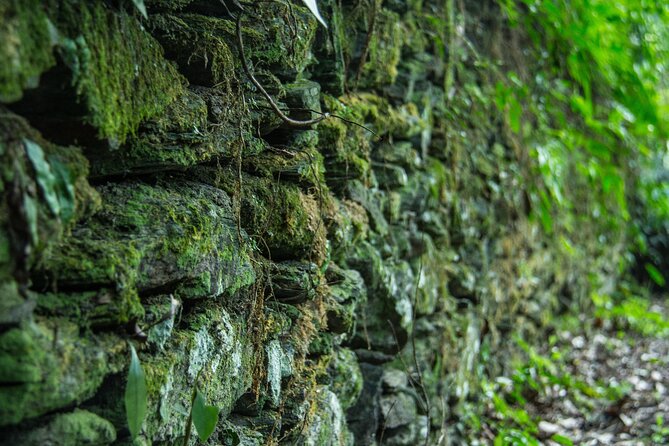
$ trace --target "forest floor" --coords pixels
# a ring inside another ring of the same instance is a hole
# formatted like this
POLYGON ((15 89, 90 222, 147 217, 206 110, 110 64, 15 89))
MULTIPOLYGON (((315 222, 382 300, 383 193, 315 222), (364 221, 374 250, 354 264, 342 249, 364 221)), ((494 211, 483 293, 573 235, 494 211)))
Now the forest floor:
POLYGON ((599 307, 593 324, 586 324, 576 319, 569 321, 548 340, 548 345, 536 350, 519 340, 528 360, 518 365, 512 376, 499 378, 487 384, 488 407, 486 416, 481 420, 480 439, 473 444, 516 445, 569 445, 604 446, 669 445, 669 312, 666 298, 651 301, 635 298, 619 303, 605 302, 599 307))

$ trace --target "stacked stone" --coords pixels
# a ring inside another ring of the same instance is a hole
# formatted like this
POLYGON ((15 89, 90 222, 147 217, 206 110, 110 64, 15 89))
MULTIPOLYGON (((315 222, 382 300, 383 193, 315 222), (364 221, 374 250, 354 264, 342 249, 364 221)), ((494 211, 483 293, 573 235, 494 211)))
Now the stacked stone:
POLYGON ((533 178, 509 143, 489 95, 495 86, 464 59, 454 94, 444 91, 445 61, 434 38, 445 25, 432 19, 445 13, 440 2, 319 2, 329 27, 323 29, 300 3, 258 2, 243 20, 242 36, 256 76, 290 117, 308 120, 324 110, 336 115, 308 129, 286 126, 251 83, 241 65, 233 18, 222 2, 206 0, 147 0, 148 20, 124 2, 57 0, 7 0, 0 8, 0 73, 0 150, 2 196, 0 221, 0 425, 14 444, 130 444, 123 403, 129 342, 136 344, 147 379, 149 412, 137 442, 141 444, 181 444, 195 386, 223 415, 210 444, 412 445, 453 431, 486 366, 501 368, 510 335, 540 330, 556 301, 557 291, 572 285, 581 264, 562 264, 559 252, 527 216, 523 185, 533 178))

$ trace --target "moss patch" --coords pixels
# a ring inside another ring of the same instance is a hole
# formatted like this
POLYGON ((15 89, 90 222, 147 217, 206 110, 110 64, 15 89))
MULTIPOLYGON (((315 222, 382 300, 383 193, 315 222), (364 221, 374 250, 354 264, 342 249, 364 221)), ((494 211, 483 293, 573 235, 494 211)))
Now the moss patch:
POLYGON ((98 129, 100 136, 119 144, 125 141, 126 137, 135 133, 140 123, 160 112, 177 96, 183 92, 183 79, 172 65, 163 58, 162 48, 142 27, 135 17, 122 10, 113 12, 102 1, 84 2, 66 0, 54 8, 58 30, 65 36, 61 42, 60 53, 67 66, 71 69, 77 92, 88 110, 87 121, 98 129))
POLYGON ((211 281, 207 284, 200 284, 200 292, 191 297, 214 297, 222 294, 231 295, 255 281, 255 273, 250 263, 248 251, 240 246, 239 235, 233 224, 229 199, 219 190, 194 183, 176 183, 152 187, 143 183, 130 183, 100 187, 104 203, 102 209, 88 225, 77 228, 70 239, 65 240, 44 262, 44 273, 57 279, 62 287, 94 287, 105 286, 115 289, 120 306, 119 321, 125 321, 141 316, 142 312, 136 291, 149 290, 169 284, 188 284, 206 277, 211 281))
POLYGON ((108 363, 108 356, 118 350, 118 340, 112 336, 104 336, 94 340, 79 337, 79 329, 76 325, 59 319, 57 329, 52 326, 31 322, 5 332, 0 337, 0 426, 14 424, 24 419, 32 418, 65 406, 78 403, 91 396, 100 385, 105 375, 114 369, 113 363, 108 363))
POLYGON ((40 74, 56 63, 52 49, 54 42, 54 30, 46 15, 42 0, 7 0, 0 3, 0 61, 0 102, 11 102, 21 98, 23 89, 37 86, 40 74))

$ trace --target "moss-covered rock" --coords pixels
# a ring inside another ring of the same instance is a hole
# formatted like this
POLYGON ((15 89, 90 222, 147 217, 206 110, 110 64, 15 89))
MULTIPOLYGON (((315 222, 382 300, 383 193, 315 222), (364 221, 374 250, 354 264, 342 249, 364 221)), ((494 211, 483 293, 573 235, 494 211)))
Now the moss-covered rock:
POLYGON ((239 244, 247 236, 236 229, 229 199, 222 191, 205 185, 189 182, 165 183, 153 186, 138 181, 100 187, 104 207, 89 224, 75 229, 72 236, 46 258, 42 266, 44 273, 57 279, 61 287, 93 288, 103 286, 112 290, 110 298, 117 308, 117 320, 122 322, 142 316, 143 311, 136 294, 170 284, 187 298, 201 298, 233 295, 254 282, 255 273, 250 261, 248 248, 239 244))
POLYGON ((17 431, 9 433, 5 440, 28 446, 38 446, 47 444, 57 446, 73 446, 96 445, 102 446, 112 444, 116 439, 116 430, 111 423, 95 414, 85 410, 75 409, 73 412, 58 414, 45 424, 23 431, 17 431))
POLYGON ((53 51, 56 35, 56 31, 46 14, 42 2, 38 0, 7 0, 0 5, 0 58, 3 62, 0 66, 0 102, 10 102, 20 99, 24 89, 34 87, 38 84, 40 75, 56 63, 53 51))
POLYGON ((325 445, 330 446, 353 446, 353 437, 348 430, 346 423, 346 419, 339 401, 336 395, 326 387, 322 387, 316 390, 314 400, 308 402, 309 406, 307 418, 305 420, 305 427, 303 431, 296 440, 296 444, 307 446, 325 445))
POLYGON ((188 328, 175 330, 163 354, 155 355, 140 355, 147 379, 147 388, 149 395, 150 412, 157 415, 148 418, 145 428, 145 437, 154 441, 169 441, 184 434, 186 425, 185 421, 191 405, 192 390, 196 385, 206 397, 208 403, 220 408, 222 418, 230 413, 236 400, 251 386, 254 363, 252 339, 245 323, 237 316, 226 311, 220 306, 209 304, 185 321, 188 328))
POLYGON ((116 336, 105 335, 94 339, 79 336, 79 328, 76 324, 62 320, 55 320, 50 323, 38 322, 26 322, 0 335, 0 401, 0 426, 12 425, 26 419, 30 419, 64 407, 78 404, 92 396, 108 373, 118 370, 118 365, 110 361, 111 356, 118 351, 122 343, 116 336))
POLYGON ((86 177, 88 173, 88 162, 78 149, 57 146, 47 141, 23 119, 0 107, 3 117, 0 121, 0 171, 3 195, 1 205, 4 212, 0 212, 0 243, 0 267, 0 277, 14 274, 25 285, 27 270, 39 262, 44 252, 71 230, 76 221, 88 216, 97 209, 100 200, 97 193, 89 184, 86 177))
POLYGON ((334 358, 330 364, 331 370, 332 382, 331 387, 333 392, 337 395, 343 410, 347 410, 354 405, 361 394, 363 385, 363 379, 361 370, 354 352, 344 348, 340 348, 335 351, 334 358))
POLYGON ((247 175, 238 176, 229 171, 222 174, 215 174, 214 178, 207 179, 225 190, 232 195, 238 194, 241 201, 241 223, 251 237, 256 238, 256 245, 273 259, 278 260, 301 259, 310 259, 320 265, 326 254, 326 229, 322 219, 318 197, 301 191, 297 186, 273 181, 268 178, 260 178, 247 175))
POLYGON ((62 1, 48 10, 61 36, 59 50, 62 60, 72 73, 72 82, 87 111, 85 119, 98 130, 100 136, 111 140, 114 145, 124 142, 128 135, 134 135, 141 122, 164 110, 167 105, 183 92, 183 79, 171 64, 162 57, 163 51, 159 44, 145 31, 135 16, 122 10, 113 11, 102 1, 83 2, 73 1, 62 1))
MULTIPOLYGON (((152 17, 151 24, 155 35, 167 50, 168 57, 176 61, 181 69, 194 84, 211 86, 220 83, 224 84, 239 78, 241 64, 237 55, 237 39, 234 21, 209 15, 184 13, 178 14, 159 14, 152 17)), ((293 79, 302 72, 311 60, 310 48, 314 38, 316 22, 306 8, 296 5, 289 7, 272 3, 262 3, 257 6, 263 17, 262 21, 244 21, 242 32, 247 59, 267 68, 281 77, 293 79), (284 26, 289 19, 292 27, 284 26)))
POLYGON ((367 292, 364 281, 360 275, 356 270, 344 270, 331 262, 326 273, 326 279, 329 285, 325 297, 325 303, 327 315, 327 326, 329 331, 340 334, 344 334, 346 338, 350 338, 356 330, 357 320, 357 316, 366 303, 367 297, 367 292))

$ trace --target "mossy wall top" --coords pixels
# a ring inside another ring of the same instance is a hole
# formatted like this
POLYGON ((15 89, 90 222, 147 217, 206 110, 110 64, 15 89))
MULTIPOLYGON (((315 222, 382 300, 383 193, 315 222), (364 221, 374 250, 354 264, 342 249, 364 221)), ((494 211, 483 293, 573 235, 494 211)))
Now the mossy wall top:
POLYGON ((458 423, 487 371, 504 367, 509 338, 540 333, 562 295, 575 299, 586 290, 584 275, 609 271, 618 259, 614 244, 602 264, 567 256, 558 241, 546 235, 530 217, 525 186, 536 179, 491 99, 495 84, 484 35, 494 33, 495 3, 472 1, 462 7, 477 57, 447 45, 449 17, 444 1, 319 1, 328 28, 320 26, 301 2, 253 2, 242 19, 242 35, 254 74, 292 119, 310 119, 323 110, 336 115, 305 129, 284 124, 242 70, 233 16, 240 12, 234 3, 214 0, 146 0, 147 19, 128 1, 2 0, 0 6, 0 422, 6 444, 131 444, 123 403, 130 342, 136 346, 147 377, 149 411, 136 444, 182 445, 194 386, 223 413, 209 444, 232 445, 292 444, 329 445, 419 444, 427 434, 431 445, 444 433, 457 445, 458 423))

